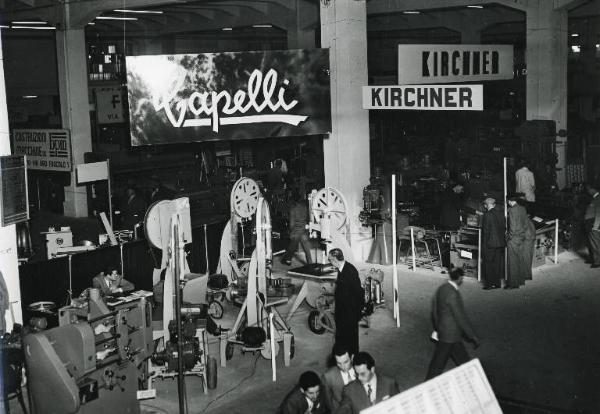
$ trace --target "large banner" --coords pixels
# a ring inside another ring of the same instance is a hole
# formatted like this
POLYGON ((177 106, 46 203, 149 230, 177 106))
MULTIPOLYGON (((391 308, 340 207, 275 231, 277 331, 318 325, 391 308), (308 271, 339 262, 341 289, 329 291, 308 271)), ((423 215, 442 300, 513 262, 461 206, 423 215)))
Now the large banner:
POLYGON ((363 97, 362 101, 363 109, 387 109, 410 110, 462 110, 483 111, 483 85, 402 85, 400 86, 363 86, 363 97))
POLYGON ((62 130, 42 129, 38 130, 30 129, 24 129, 20 130, 13 130, 13 153, 16 155, 27 155, 27 168, 34 170, 61 171, 72 171, 72 156, 71 149, 70 134, 68 130, 62 130))
POLYGON ((445 83, 474 82, 507 79, 512 79, 514 75, 513 50, 513 45, 472 45, 423 44, 419 45, 398 45, 398 84, 422 84, 445 83))
POLYGON ((142 56, 130 56, 126 58, 129 110, 132 145, 147 145, 172 143, 322 134, 331 131, 329 52, 326 48, 306 50, 294 50, 142 56))

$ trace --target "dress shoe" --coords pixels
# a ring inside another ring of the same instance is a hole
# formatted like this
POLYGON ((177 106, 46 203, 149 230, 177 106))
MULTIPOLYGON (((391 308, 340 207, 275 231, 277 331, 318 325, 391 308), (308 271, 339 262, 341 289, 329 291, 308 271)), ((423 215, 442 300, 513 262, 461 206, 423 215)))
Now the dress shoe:
POLYGON ((491 285, 489 286, 487 286, 483 287, 483 290, 487 290, 498 289, 499 287, 500 286, 491 285))
POLYGON ((286 260, 282 259, 281 262, 281 263, 285 265, 290 266, 292 265, 292 261, 290 260, 286 260))

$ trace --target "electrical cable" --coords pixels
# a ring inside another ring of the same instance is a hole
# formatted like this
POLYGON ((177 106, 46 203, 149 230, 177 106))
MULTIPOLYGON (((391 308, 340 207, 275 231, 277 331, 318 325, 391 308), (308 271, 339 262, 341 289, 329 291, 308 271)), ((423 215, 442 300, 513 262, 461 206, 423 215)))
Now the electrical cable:
POLYGON ((214 403, 227 395, 231 392, 235 390, 242 384, 249 379, 254 376, 256 372, 257 362, 261 354, 257 354, 255 358, 252 370, 250 374, 243 378, 235 385, 228 390, 208 402, 200 412, 204 412, 214 403))

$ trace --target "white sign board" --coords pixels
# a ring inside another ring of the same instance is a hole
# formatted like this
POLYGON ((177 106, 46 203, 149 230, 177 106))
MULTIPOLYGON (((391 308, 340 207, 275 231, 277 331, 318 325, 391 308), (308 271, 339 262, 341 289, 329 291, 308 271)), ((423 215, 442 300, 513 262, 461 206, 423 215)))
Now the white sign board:
POLYGON ((95 88, 96 98, 96 105, 97 119, 99 124, 105 124, 120 123, 124 122, 123 111, 122 87, 101 87, 95 88))
POLYGON ((102 180, 107 180, 109 176, 108 171, 108 162, 106 161, 92 163, 80 164, 76 165, 77 175, 77 180, 78 184, 102 180))
POLYGON ((363 86, 363 109, 392 109, 415 110, 460 110, 483 111, 483 85, 399 85, 397 86, 363 86))
POLYGON ((39 129, 41 130, 27 129, 13 130, 13 151, 14 155, 26 155, 28 169, 36 170, 59 171, 72 171, 72 160, 70 136, 69 131, 65 130, 39 129))
POLYGON ((512 79, 514 75, 513 50, 513 45, 424 45, 398 45, 398 84, 423 84, 469 82, 475 82, 493 80, 512 79))
POLYGON ((360 414, 410 414, 414 413, 425 414, 503 414, 500 406, 478 359, 474 359, 447 372, 382 402, 361 411, 360 414))

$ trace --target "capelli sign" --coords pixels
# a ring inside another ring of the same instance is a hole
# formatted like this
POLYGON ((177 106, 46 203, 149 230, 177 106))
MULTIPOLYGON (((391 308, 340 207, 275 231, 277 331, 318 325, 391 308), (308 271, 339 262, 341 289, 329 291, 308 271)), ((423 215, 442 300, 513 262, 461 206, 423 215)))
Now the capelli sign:
POLYGON ((127 57, 128 98, 132 145, 150 145, 163 143, 310 135, 331 132, 330 88, 329 81, 329 55, 327 49, 311 49, 258 52, 237 52, 213 54, 140 56, 127 57))

